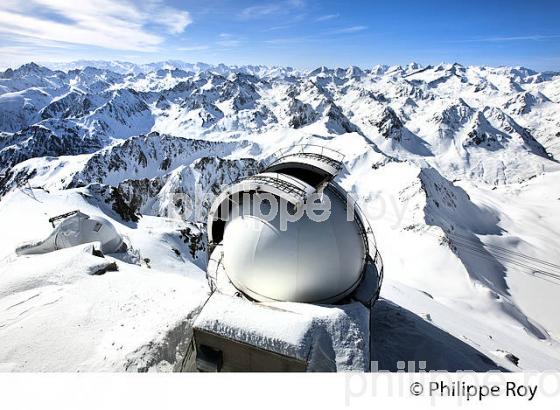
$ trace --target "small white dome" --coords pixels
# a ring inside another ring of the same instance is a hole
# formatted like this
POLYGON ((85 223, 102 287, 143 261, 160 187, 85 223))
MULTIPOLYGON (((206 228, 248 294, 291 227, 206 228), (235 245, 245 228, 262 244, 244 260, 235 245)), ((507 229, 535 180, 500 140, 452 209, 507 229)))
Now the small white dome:
MULTIPOLYGON (((366 251, 358 224, 353 221, 347 221, 345 203, 328 188, 326 192, 331 202, 331 214, 325 222, 316 222, 308 218, 307 214, 295 222, 288 222, 286 231, 280 229, 280 215, 270 221, 256 217, 246 210, 241 211, 242 215, 235 217, 226 224, 223 241, 225 271, 234 285, 254 299, 261 301, 270 300, 301 302, 333 302, 350 292, 357 286, 362 274, 366 251)), ((262 208, 262 213, 266 215, 268 210, 262 208)))
POLYGON ((96 242, 100 243, 102 252, 107 253, 114 253, 123 250, 123 239, 111 222, 104 218, 97 216, 90 217, 89 215, 79 212, 77 212, 60 222, 46 239, 40 241, 23 244, 16 249, 17 255, 40 254, 87 243, 96 242))
POLYGON ((106 219, 98 216, 88 216, 84 214, 79 214, 63 221, 56 229, 57 233, 55 241, 57 250, 91 242, 101 242, 101 250, 105 253, 113 253, 118 251, 123 242, 121 235, 119 234, 112 223, 106 219))

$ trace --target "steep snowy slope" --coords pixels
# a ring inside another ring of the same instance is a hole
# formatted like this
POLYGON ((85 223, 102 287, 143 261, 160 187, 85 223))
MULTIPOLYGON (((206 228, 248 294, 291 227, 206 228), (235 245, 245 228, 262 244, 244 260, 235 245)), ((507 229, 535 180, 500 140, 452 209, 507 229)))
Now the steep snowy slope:
POLYGON ((252 173, 278 150, 302 142, 332 147, 346 156, 339 182, 355 196, 371 222, 385 266, 386 282, 375 314, 371 353, 383 368, 394 369, 398 360, 426 360, 433 369, 560 369, 560 323, 556 314, 560 292, 560 164, 554 159, 560 156, 560 104, 556 90, 560 75, 519 68, 466 67, 459 64, 378 66, 371 69, 322 67, 305 74, 287 68, 235 67, 169 62, 140 66, 119 62, 80 62, 56 72, 32 63, 0 75, 0 222, 11 234, 1 238, 0 331, 9 340, 0 350, 0 361, 6 369, 25 370, 170 369, 177 364, 190 331, 189 324, 206 295, 204 222, 211 200, 221 187, 252 173), (77 249, 33 259, 16 257, 12 251, 21 242, 45 237, 49 230, 48 217, 75 209, 109 218, 128 239, 136 256, 125 258, 109 255, 105 259, 116 260, 119 270, 96 277, 89 275, 100 262, 77 249), (73 338, 61 350, 54 341, 71 326, 73 338), (60 323, 40 338, 46 320, 56 320, 60 323), (39 354, 50 354, 51 360, 38 365, 39 354), (65 314, 75 303, 82 307, 74 315, 65 314), (112 309, 109 301, 112 296, 123 309, 112 309), (59 267, 74 264, 76 269, 59 267))

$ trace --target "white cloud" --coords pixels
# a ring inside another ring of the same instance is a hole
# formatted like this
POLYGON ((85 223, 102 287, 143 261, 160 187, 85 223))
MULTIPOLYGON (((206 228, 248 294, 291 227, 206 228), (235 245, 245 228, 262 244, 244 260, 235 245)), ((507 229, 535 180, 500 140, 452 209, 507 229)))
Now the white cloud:
POLYGON ((197 45, 195 46, 190 46, 178 47, 177 50, 180 51, 199 51, 208 49, 210 47, 207 45, 197 45))
POLYGON ((274 31, 283 30, 293 27, 293 24, 284 24, 282 25, 272 26, 268 28, 263 30, 263 32, 270 32, 274 31))
POLYGON ((36 40, 86 45, 120 50, 153 51, 166 39, 161 34, 157 34, 148 28, 150 25, 162 27, 166 32, 174 34, 182 32, 191 21, 189 13, 163 5, 160 0, 149 1, 139 6, 125 0, 30 0, 26 2, 5 1, 0 4, 0 33, 36 40))
POLYGON ((326 14, 328 15, 323 15, 316 18, 315 21, 319 22, 326 21, 338 18, 341 15, 337 14, 326 14))
POLYGON ((361 31, 367 30, 368 26, 359 25, 357 26, 353 26, 339 29, 329 32, 329 34, 336 34, 353 33, 361 31))
POLYGON ((349 27, 343 28, 330 31, 319 32, 314 35, 294 37, 285 37, 268 39, 263 41, 265 44, 272 45, 283 45, 299 43, 306 42, 317 42, 324 41, 324 38, 337 34, 343 34, 360 32, 368 29, 368 26, 353 26, 349 27))
POLYGON ((266 40, 265 39, 264 43, 273 45, 277 45, 290 44, 294 43, 299 42, 300 38, 294 37, 292 38, 277 38, 266 40))
POLYGON ((499 36, 478 38, 474 39, 458 40, 452 42, 466 42, 464 43, 473 42, 499 42, 522 41, 536 41, 553 39, 560 38, 560 35, 540 35, 536 34, 534 35, 512 36, 499 36))
POLYGON ((244 20, 261 18, 271 16, 271 15, 282 14, 288 13, 294 9, 301 8, 305 6, 305 0, 287 0, 285 1, 271 2, 248 7, 244 9, 239 13, 239 17, 244 20))
POLYGON ((217 43, 216 44, 222 47, 229 48, 237 47, 241 45, 242 43, 241 39, 240 39, 233 35, 228 33, 223 33, 219 34, 219 40, 215 42, 217 43))
POLYGON ((246 19, 250 19, 257 18, 265 16, 276 13, 282 10, 281 4, 272 3, 267 4, 248 7, 242 10, 239 17, 246 19))
POLYGON ((165 6, 160 0, 152 0, 151 2, 147 2, 148 6, 147 11, 151 15, 153 22, 166 28, 169 33, 174 34, 178 34, 184 31, 187 26, 192 23, 191 15, 186 11, 179 10, 172 7, 165 6))

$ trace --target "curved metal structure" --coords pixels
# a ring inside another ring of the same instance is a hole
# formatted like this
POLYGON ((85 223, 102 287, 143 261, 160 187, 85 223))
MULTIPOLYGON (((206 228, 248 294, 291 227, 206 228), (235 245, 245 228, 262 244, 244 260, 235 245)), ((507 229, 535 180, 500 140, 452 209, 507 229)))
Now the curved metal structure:
POLYGON ((29 243, 19 246, 16 250, 17 255, 41 254, 78 245, 92 242, 96 242, 100 243, 102 252, 107 253, 113 253, 121 251, 126 246, 121 235, 117 231, 111 222, 104 218, 96 216, 90 216, 79 211, 75 211, 60 215, 49 220, 53 225, 54 229, 46 239, 40 241, 29 243), (56 225, 57 221, 61 221, 56 225))
POLYGON ((260 173, 240 181, 229 187, 216 198, 209 213, 208 224, 209 252, 208 279, 212 289, 231 294, 240 293, 254 301, 284 301, 322 303, 334 303, 352 298, 369 306, 378 297, 383 275, 382 259, 375 245, 375 238, 364 214, 351 197, 333 180, 342 167, 343 156, 335 151, 320 146, 309 145, 293 147, 276 154, 260 173), (310 220, 306 213, 282 226, 282 215, 267 219, 274 200, 289 211, 288 215, 302 213, 313 201, 323 203, 326 197, 330 200, 329 218, 319 221, 310 220))

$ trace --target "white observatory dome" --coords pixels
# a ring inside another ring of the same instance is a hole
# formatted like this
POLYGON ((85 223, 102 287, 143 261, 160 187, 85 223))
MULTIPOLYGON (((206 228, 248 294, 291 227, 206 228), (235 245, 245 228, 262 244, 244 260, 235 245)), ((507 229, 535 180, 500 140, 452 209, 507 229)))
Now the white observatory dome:
MULTIPOLYGON (((281 231, 279 214, 271 221, 253 216, 243 208, 239 215, 226 223, 223 240, 223 261, 226 273, 233 284, 249 296, 259 301, 271 300, 301 302, 328 302, 337 300, 349 293, 358 285, 362 275, 366 253, 360 225, 353 221, 347 221, 345 202, 328 187, 325 191, 331 202, 330 216, 325 222, 314 222, 306 214, 295 222, 287 222, 287 229, 281 231)), ((262 212, 265 216, 269 211, 262 208, 262 212)))

